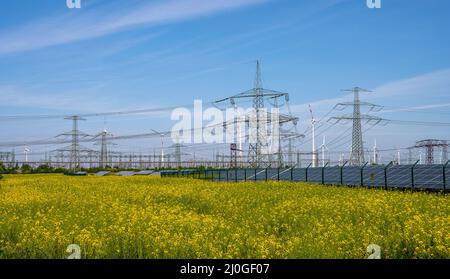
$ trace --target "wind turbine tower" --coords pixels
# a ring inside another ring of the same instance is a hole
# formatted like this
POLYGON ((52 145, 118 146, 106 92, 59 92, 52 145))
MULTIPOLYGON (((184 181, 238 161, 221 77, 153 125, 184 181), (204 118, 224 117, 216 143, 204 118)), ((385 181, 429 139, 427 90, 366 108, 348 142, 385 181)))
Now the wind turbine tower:
POLYGON ((25 162, 28 163, 28 153, 31 151, 29 147, 27 145, 24 149, 25 158, 25 162))
POLYGON ((315 120, 311 106, 310 104, 309 107, 309 108, 311 116, 312 134, 312 167, 318 167, 318 156, 316 147, 315 142, 315 128, 316 120, 315 120))
POLYGON ((321 148, 322 154, 322 167, 325 167, 325 150, 329 151, 328 147, 326 145, 326 139, 324 135, 323 138, 323 142, 320 148, 321 148))
POLYGON ((376 164, 374 165, 378 164, 378 160, 377 147, 377 142, 375 138, 374 142, 373 151, 373 164, 376 164))
POLYGON ((164 162, 164 155, 165 157, 164 150, 164 137, 168 134, 161 133, 153 129, 150 129, 154 132, 160 135, 161 145, 161 154, 160 160, 161 166, 164 162))

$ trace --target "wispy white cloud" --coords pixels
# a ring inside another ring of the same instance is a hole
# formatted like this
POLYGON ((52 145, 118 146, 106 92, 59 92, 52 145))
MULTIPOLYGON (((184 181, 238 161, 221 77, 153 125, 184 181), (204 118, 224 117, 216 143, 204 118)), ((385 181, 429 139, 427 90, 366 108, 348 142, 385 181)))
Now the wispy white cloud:
MULTIPOLYGON (((396 111, 404 111, 414 109, 428 110, 447 106, 450 99, 449 91, 450 85, 450 69, 445 69, 413 77, 387 83, 372 89, 373 93, 363 94, 362 99, 382 105, 388 105, 393 108, 393 104, 398 103, 396 111), (409 108, 402 108, 401 99, 405 103, 412 103, 416 102, 421 105, 413 105, 409 108), (439 103, 429 103, 435 101, 443 101, 439 103)), ((325 113, 334 107, 337 103, 345 101, 351 101, 353 97, 352 94, 345 94, 338 97, 319 100, 311 103, 312 107, 321 113, 325 113)), ((292 106, 292 110, 297 113, 308 113, 308 104, 298 104, 292 106)), ((340 93, 338 88, 336 95, 340 93)), ((394 111, 390 108, 389 112, 394 111)), ((384 111, 379 112, 383 113, 384 111)))
MULTIPOLYGON (((450 103, 443 103, 438 104, 433 104, 418 106, 404 107, 396 109, 383 110, 382 112, 386 113, 389 112, 389 113, 396 112, 425 112, 430 110, 434 110, 440 108, 445 108, 450 107, 450 103)), ((450 111, 446 111, 449 113, 450 113, 450 111)))
MULTIPOLYGON (((446 69, 406 79, 392 82, 379 86, 373 89, 373 93, 364 94, 361 98, 365 101, 370 101, 382 105, 387 105, 387 108, 379 113, 381 114, 386 113, 416 110, 424 111, 450 107, 450 96, 447 89, 450 88, 450 69, 446 69), (417 100, 418 104, 411 104, 407 106, 398 105, 392 106, 392 98, 403 99, 407 103, 411 103, 411 99, 417 100), (437 103, 435 100, 442 101, 437 103)), ((12 107, 59 109, 68 109, 83 112, 89 112, 98 111, 98 107, 102 107, 102 111, 123 110, 124 104, 112 104, 109 96, 103 99, 98 97, 102 94, 96 94, 97 101, 92 101, 92 93, 102 89, 101 85, 84 90, 86 94, 81 94, 78 92, 64 92, 64 94, 46 93, 37 93, 32 89, 26 90, 18 86, 0 86, 0 103, 7 104, 12 107)), ((301 116, 302 122, 308 123, 310 117, 308 106, 311 105, 318 119, 333 108, 337 103, 342 102, 351 101, 353 97, 352 94, 343 94, 338 90, 335 91, 337 97, 319 100, 301 104, 291 104, 291 111, 295 114, 301 116)), ((211 68, 203 71, 215 71, 220 70, 223 68, 211 68)), ((137 109, 137 106, 129 106, 126 108, 137 109)), ((200 73, 191 73, 189 76, 198 74, 200 73)), ((233 64, 223 66, 228 67, 233 64)))
MULTIPOLYGON (((422 120, 423 115, 415 115, 414 112, 429 112, 428 121, 435 121, 448 122, 448 117, 450 102, 450 95, 448 91, 450 87, 450 69, 445 69, 387 83, 371 89, 373 93, 362 94, 361 98, 365 101, 369 101, 381 105, 386 105, 385 109, 377 113, 379 117, 398 119, 422 120)), ((389 125, 373 129, 368 126, 364 126, 364 140, 370 141, 376 138, 380 147, 406 146, 423 137, 423 133, 428 133, 430 137, 439 137, 447 132, 437 130, 431 131, 426 127, 389 125)), ((346 121, 345 126, 339 125, 333 126, 318 124, 319 128, 316 132, 317 137, 327 136, 327 142, 331 142, 329 148, 334 150, 347 148, 351 140, 351 123, 346 121)), ((337 103, 353 100, 352 94, 342 94, 337 88, 335 98, 322 99, 311 103, 314 110, 316 119, 323 119, 322 123, 326 123, 329 117, 349 113, 351 109, 345 112, 335 110, 325 117, 326 113, 330 111, 337 103)), ((300 127, 306 127, 307 139, 298 146, 309 149, 311 144, 310 121, 308 103, 291 106, 291 110, 301 119, 300 127)))
POLYGON ((22 26, 14 28, 0 34, 0 54, 23 51, 84 40, 94 38, 121 31, 137 26, 150 26, 167 23, 182 21, 198 17, 208 16, 229 10, 262 3, 269 0, 172 0, 168 1, 159 1, 136 6, 132 9, 124 7, 118 11, 109 11, 98 8, 84 10, 80 9, 79 14, 73 13, 61 15, 56 17, 46 18, 36 22, 32 22, 22 26))
POLYGON ((67 91, 63 94, 59 94, 52 92, 49 93, 26 90, 17 86, 0 86, 0 104, 7 105, 8 107, 41 109, 76 112, 90 112, 94 111, 100 107, 102 108, 108 103, 108 109, 118 109, 118 106, 114 107, 109 101, 107 97, 97 96, 94 101, 92 98, 92 93, 101 88, 95 87, 88 89, 85 94, 79 92, 67 91))
POLYGON ((448 96, 448 88, 450 88, 450 69, 446 69, 437 71, 401 80, 388 83, 380 86, 374 89, 375 94, 369 98, 382 99, 389 97, 421 96, 424 98, 429 98, 433 96, 448 96))
POLYGON ((168 22, 174 22, 188 19, 196 17, 209 15, 228 10, 238 8, 249 5, 265 2, 267 0, 172 0, 149 4, 141 9, 137 9, 123 16, 117 20, 109 21, 103 28, 115 30, 133 25, 148 24, 156 24, 168 22))

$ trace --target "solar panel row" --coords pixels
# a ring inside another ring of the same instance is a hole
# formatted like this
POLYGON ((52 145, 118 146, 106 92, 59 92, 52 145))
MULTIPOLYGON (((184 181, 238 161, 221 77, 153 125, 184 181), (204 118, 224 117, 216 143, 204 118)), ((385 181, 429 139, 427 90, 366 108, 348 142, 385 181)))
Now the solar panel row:
POLYGON ((445 168, 441 165, 398 165, 389 167, 381 166, 367 166, 363 168, 351 166, 345 167, 337 167, 313 168, 277 169, 273 168, 263 169, 210 170, 205 172, 204 176, 216 181, 258 181, 273 180, 296 181, 310 182, 334 185, 347 185, 377 187, 412 188, 423 189, 443 189, 450 180, 450 168, 445 168))

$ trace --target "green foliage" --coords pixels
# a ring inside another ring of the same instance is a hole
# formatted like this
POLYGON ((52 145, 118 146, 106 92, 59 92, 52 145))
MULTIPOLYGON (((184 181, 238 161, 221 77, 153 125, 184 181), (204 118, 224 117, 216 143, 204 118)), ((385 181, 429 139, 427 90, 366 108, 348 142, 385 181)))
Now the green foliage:
POLYGON ((51 173, 55 170, 53 168, 47 165, 41 165, 39 166, 35 169, 32 171, 35 173, 51 173))
POLYGON ((33 170, 31 166, 27 164, 23 164, 21 168, 21 173, 24 174, 28 174, 32 173, 33 170))

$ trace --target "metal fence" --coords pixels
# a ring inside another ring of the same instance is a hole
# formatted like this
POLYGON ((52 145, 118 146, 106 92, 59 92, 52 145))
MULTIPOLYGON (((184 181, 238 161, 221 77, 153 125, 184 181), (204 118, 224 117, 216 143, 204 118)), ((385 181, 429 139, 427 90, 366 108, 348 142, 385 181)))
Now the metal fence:
POLYGON ((357 186, 379 188, 395 188, 417 190, 431 190, 447 192, 448 184, 450 180, 450 161, 442 165, 394 165, 391 163, 387 165, 365 165, 361 167, 349 166, 328 166, 316 168, 309 167, 305 168, 284 168, 238 169, 200 170, 184 170, 162 171, 161 177, 190 177, 215 181, 237 182, 244 181, 282 181, 305 182, 319 183, 325 185, 338 185, 357 186))

